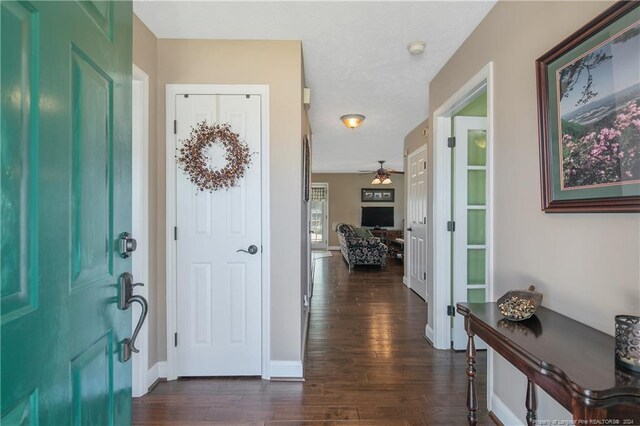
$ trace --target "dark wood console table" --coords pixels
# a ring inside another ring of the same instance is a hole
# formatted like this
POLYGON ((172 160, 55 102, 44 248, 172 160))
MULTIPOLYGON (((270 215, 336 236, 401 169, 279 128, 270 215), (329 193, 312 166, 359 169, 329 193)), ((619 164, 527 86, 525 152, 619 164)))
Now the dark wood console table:
POLYGON ((467 373, 468 377, 467 404, 469 410, 468 421, 471 426, 476 424, 477 397, 475 389, 476 361, 476 351, 474 341, 476 335, 524 374, 528 379, 525 405, 528 425, 536 424, 536 385, 541 388, 572 413, 576 425, 585 424, 640 425, 640 374, 615 366, 614 355, 615 341, 613 337, 541 306, 532 318, 519 322, 508 321, 501 316, 496 303, 457 303, 457 312, 465 317, 465 327, 468 337, 467 354, 468 362, 467 373))

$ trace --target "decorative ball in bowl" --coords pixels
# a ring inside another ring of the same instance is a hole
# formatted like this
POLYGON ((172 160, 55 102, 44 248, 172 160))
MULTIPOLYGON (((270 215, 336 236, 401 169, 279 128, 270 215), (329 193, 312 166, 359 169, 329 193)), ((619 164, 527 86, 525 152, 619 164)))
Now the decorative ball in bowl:
POLYGON ((527 290, 513 290, 509 291, 499 298, 497 302, 500 313, 507 319, 513 321, 522 321, 531 317, 540 305, 542 300, 543 295, 540 293, 535 291, 535 286, 531 285, 527 290))

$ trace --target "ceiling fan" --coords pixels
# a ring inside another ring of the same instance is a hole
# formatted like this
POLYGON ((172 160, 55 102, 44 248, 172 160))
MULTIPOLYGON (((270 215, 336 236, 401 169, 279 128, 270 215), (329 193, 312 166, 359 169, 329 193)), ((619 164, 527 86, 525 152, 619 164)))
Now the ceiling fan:
POLYGON ((375 173, 374 178, 371 183, 372 185, 381 184, 392 184, 391 178, 391 174, 405 174, 401 171, 397 171, 388 168, 384 168, 385 160, 377 160, 380 164, 380 168, 376 170, 360 170, 360 172, 367 173, 375 173))

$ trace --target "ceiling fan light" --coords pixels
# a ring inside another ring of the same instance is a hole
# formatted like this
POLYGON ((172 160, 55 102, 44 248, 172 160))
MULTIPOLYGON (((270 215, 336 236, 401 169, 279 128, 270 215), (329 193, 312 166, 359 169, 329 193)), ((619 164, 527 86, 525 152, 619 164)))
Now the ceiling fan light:
POLYGON ((360 114, 348 114, 340 117, 340 119, 344 124, 347 128, 353 129, 359 127, 362 123, 362 122, 365 118, 365 116, 360 114))
POLYGON ((376 176, 371 183, 373 185, 377 185, 382 183, 379 177, 377 176, 376 176))
POLYGON ((382 184, 391 184, 392 182, 390 178, 391 177, 386 177, 382 182, 382 184))

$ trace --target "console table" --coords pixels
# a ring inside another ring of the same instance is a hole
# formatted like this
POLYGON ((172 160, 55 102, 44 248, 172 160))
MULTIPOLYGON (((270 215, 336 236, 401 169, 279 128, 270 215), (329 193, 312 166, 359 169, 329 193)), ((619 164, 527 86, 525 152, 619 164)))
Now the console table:
POLYGON ((614 355, 615 341, 613 337, 546 308, 540 306, 532 318, 519 322, 508 321, 501 316, 496 303, 457 303, 457 312, 465 317, 465 327, 468 337, 467 351, 468 365, 466 370, 468 377, 467 400, 469 425, 475 425, 478 405, 475 387, 476 365, 476 352, 474 339, 476 335, 523 373, 527 378, 526 406, 528 426, 536 424, 536 386, 540 387, 573 414, 575 425, 586 424, 640 425, 640 374, 615 366, 614 355))

